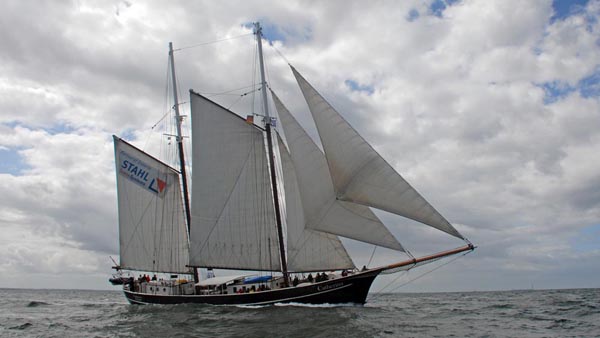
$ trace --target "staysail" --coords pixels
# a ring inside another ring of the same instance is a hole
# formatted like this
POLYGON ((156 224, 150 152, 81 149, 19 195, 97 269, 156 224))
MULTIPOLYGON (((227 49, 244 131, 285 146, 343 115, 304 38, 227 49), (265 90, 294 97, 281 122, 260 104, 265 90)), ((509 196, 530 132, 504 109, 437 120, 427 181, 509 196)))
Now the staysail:
POLYGON ((321 231, 357 240, 400 251, 404 251, 403 247, 367 206, 337 200, 324 155, 317 146, 273 92, 273 97, 285 134, 297 178, 304 214, 306 228, 321 231))
POLYGON ((193 162, 192 183, 190 265, 204 267, 232 269, 277 271, 281 269, 276 229, 274 208, 263 131, 255 126, 247 123, 237 115, 196 93, 190 92, 192 120, 192 158, 193 162))
POLYGON ((408 183, 385 161, 299 73, 291 67, 311 112, 319 133, 335 189, 336 197, 341 200, 353 202, 373 207, 403 216, 415 220, 433 227, 459 238, 465 238, 408 183))
POLYGON ((170 272, 189 273, 188 262, 188 235, 184 218, 179 172, 165 164, 117 137, 113 136, 115 148, 115 158, 117 175, 118 207, 120 250, 120 267, 124 269, 161 272, 170 272))
POLYGON ((324 271, 356 268, 338 237, 324 232, 305 229, 305 219, 295 171, 291 157, 279 134, 278 140, 282 166, 285 194, 285 209, 287 229, 287 248, 288 270, 297 272, 306 271, 324 271))

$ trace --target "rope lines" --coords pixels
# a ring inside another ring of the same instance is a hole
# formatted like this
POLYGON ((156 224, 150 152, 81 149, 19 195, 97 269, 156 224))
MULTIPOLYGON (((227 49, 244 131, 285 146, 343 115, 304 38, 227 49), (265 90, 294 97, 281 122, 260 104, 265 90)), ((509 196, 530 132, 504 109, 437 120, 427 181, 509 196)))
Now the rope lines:
MULTIPOLYGON (((389 293, 393 292, 435 271, 459 259, 472 252, 473 251, 467 251, 460 255, 453 258, 445 263, 435 267, 432 269, 423 273, 422 274, 399 285, 398 285, 387 291, 389 293)), ((389 287, 402 277, 407 275, 412 268, 408 268, 410 269, 403 271, 406 273, 401 274, 389 283, 379 290, 372 295, 369 299, 369 301, 379 298, 382 295, 383 291, 389 287)))
POLYGON ((178 51, 195 48, 198 47, 225 41, 239 38, 251 35, 254 35, 254 33, 248 33, 244 34, 232 37, 224 38, 206 42, 196 44, 175 49, 172 51, 178 51))
POLYGON ((276 52, 288 65, 291 64, 288 59, 284 56, 282 52, 272 44, 269 44, 276 52))
POLYGON ((374 246, 373 251, 368 262, 366 266, 368 267, 370 266, 376 250, 377 248, 377 246, 374 246))

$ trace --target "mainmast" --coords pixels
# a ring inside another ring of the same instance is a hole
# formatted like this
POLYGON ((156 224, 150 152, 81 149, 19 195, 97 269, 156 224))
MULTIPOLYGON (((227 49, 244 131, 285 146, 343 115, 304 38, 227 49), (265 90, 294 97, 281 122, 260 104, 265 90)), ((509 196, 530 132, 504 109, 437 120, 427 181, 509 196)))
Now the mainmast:
POLYGON ((285 252, 280 208, 278 195, 277 182, 275 168, 274 154, 272 136, 271 119, 269 114, 264 65, 262 50, 262 29, 259 22, 255 22, 255 32, 257 40, 261 80, 261 87, 264 113, 266 122, 266 129, 270 168, 270 173, 273 191, 275 211, 278 236, 282 270, 285 286, 289 286, 289 280, 287 268, 287 262, 285 252))
MULTIPOLYGON (((172 42, 169 42, 169 57, 172 79, 172 83, 176 124, 176 129, 177 133, 176 138, 178 146, 178 150, 180 163, 180 169, 183 189, 184 205, 188 234, 188 238, 191 234, 191 225, 190 206, 187 181, 186 169, 181 128, 182 119, 180 115, 175 67, 173 46, 172 42)), ((199 280, 198 273, 196 268, 193 268, 194 278, 196 284, 199 280)))

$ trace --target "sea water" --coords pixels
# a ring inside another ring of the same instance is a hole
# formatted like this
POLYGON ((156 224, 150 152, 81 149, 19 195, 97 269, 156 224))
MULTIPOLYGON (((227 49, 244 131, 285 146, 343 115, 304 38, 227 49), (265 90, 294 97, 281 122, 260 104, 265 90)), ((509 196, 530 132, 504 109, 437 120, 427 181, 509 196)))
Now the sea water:
POLYGON ((453 337, 600 337, 600 289, 546 290, 487 292, 400 294, 371 294, 366 305, 317 305, 283 304, 267 306, 153 305, 140 306, 129 305, 118 291, 0 289, 0 337, 7 337, 287 337, 417 337, 430 336, 453 337))

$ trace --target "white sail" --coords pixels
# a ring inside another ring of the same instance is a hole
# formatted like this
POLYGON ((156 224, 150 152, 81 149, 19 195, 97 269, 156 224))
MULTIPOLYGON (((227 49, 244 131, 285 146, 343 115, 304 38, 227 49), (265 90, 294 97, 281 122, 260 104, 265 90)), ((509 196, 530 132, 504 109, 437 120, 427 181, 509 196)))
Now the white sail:
POLYGON ((321 151, 277 97, 273 93, 273 98, 285 133, 296 175, 304 213, 306 228, 325 232, 404 252, 403 247, 367 206, 337 200, 335 194, 325 158, 321 151))
POLYGON ((125 269, 159 272, 190 272, 187 266, 189 257, 188 248, 188 235, 185 223, 179 175, 177 171, 113 135, 114 140, 117 177, 118 205, 120 248, 120 266, 125 269))
POLYGON ((278 134, 279 148, 281 157, 285 195, 285 210, 287 229, 287 262, 289 271, 318 271, 348 269, 356 268, 338 237, 324 232, 305 229, 305 219, 295 171, 290 154, 278 134))
POLYGON ((192 158, 193 162, 192 187, 190 264, 194 266, 251 270, 280 270, 280 261, 274 208, 263 131, 233 113, 195 93, 191 92, 192 133, 192 158))
POLYGON ((387 163, 344 119, 292 66, 293 72, 306 100, 318 130, 334 185, 337 198, 362 204, 397 214, 426 224, 459 238, 464 239, 462 235, 387 163))

